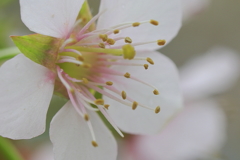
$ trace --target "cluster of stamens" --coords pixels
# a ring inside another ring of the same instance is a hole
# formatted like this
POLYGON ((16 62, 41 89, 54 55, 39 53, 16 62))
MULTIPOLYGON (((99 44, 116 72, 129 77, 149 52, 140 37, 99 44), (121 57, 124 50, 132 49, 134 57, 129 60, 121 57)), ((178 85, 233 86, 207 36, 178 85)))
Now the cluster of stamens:
POLYGON ((141 80, 133 76, 129 73, 124 73, 115 70, 110 67, 115 65, 142 66, 147 70, 149 68, 149 64, 154 66, 154 61, 148 57, 137 57, 135 51, 134 47, 140 45, 151 43, 156 43, 159 45, 164 45, 166 40, 160 40, 148 42, 134 43, 130 37, 120 37, 116 36, 112 39, 113 35, 117 35, 123 30, 130 27, 137 27, 145 23, 149 23, 156 26, 158 25, 158 21, 154 20, 139 22, 121 24, 112 27, 108 29, 104 29, 87 32, 90 25, 103 13, 101 13, 93 17, 72 39, 72 35, 65 41, 60 49, 57 69, 58 77, 66 89, 69 97, 74 107, 81 117, 86 121, 92 136, 92 144, 94 147, 98 147, 91 122, 91 118, 87 112, 90 111, 100 111, 106 118, 120 135, 123 137, 123 135, 106 111, 109 109, 110 105, 105 103, 103 99, 96 99, 93 95, 92 91, 99 92, 99 93, 125 105, 135 110, 139 107, 141 107, 152 110, 156 113, 160 113, 160 106, 153 108, 144 105, 131 98, 126 92, 114 87, 114 79, 119 76, 126 78, 147 86, 153 89, 153 94, 158 96, 159 92, 156 87, 141 80), (62 64, 74 64, 76 67, 76 75, 71 76, 62 64), (121 40, 125 42, 125 45, 115 46, 116 42, 121 40), (141 62, 145 61, 147 63, 134 63, 134 61, 141 62), (92 107, 93 104, 97 107, 92 107), (109 92, 115 93, 113 95, 109 92), (90 61, 89 57, 90 54, 90 61))

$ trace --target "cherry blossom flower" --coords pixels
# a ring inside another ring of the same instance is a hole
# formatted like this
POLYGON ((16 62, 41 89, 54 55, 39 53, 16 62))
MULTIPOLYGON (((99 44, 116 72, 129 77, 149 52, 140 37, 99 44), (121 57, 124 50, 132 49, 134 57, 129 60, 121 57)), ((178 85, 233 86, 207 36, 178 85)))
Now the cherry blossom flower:
POLYGON ((0 135, 14 139, 26 139, 34 137, 44 132, 46 115, 49 104, 53 93, 69 99, 69 100, 53 118, 50 128, 50 137, 54 147, 55 159, 60 160, 90 159, 109 160, 116 159, 117 151, 117 146, 113 136, 95 112, 101 112, 119 134, 123 136, 120 129, 128 133, 143 134, 156 134, 166 122, 182 108, 180 89, 178 85, 178 76, 176 67, 171 60, 155 51, 170 41, 177 33, 181 24, 181 9, 179 0, 151 0, 147 1, 139 0, 102 0, 99 13, 92 18, 87 3, 83 0, 20 0, 22 22, 32 31, 38 33, 25 36, 11 36, 14 42, 23 54, 18 55, 1 66, 0 71, 0 100, 1 104, 0 113, 0 135), (94 98, 94 91, 102 94, 103 98, 94 98), (99 21, 95 28, 95 20, 99 21))
POLYGON ((229 49, 221 47, 215 47, 206 54, 193 59, 183 66, 180 70, 180 82, 185 98, 185 102, 186 106, 181 113, 177 115, 159 135, 153 136, 137 136, 125 142, 123 150, 120 154, 119 160, 149 160, 147 159, 156 160, 162 159, 173 160, 189 160, 201 158, 211 159, 209 158, 219 152, 226 140, 226 118, 217 101, 210 97, 210 96, 227 90, 239 79, 240 59, 238 55, 233 51, 229 49))

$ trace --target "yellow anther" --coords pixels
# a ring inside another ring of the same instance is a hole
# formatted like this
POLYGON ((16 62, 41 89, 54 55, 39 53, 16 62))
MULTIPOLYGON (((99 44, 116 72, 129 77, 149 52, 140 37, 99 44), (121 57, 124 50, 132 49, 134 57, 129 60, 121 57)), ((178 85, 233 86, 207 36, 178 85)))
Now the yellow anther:
POLYGON ((156 95, 159 95, 158 89, 157 91, 156 89, 152 92, 156 95))
POLYGON ((139 22, 135 22, 131 24, 133 25, 131 26, 136 27, 140 25, 140 23, 139 22))
POLYGON ((110 105, 106 104, 105 103, 104 108, 108 109, 110 105))
POLYGON ((113 45, 115 44, 115 40, 114 39, 110 39, 110 37, 107 41, 108 44, 113 45))
POLYGON ((153 25, 157 26, 159 23, 158 21, 154 20, 150 20, 150 23, 153 25))
POLYGON ((147 61, 148 62, 152 65, 154 64, 154 61, 150 58, 148 56, 147 61))
POLYGON ((134 58, 136 54, 136 52, 133 46, 129 44, 124 45, 122 47, 123 51, 123 55, 124 59, 129 59, 130 60, 134 58))
POLYGON ((130 78, 130 75, 127 71, 124 75, 124 77, 129 78, 130 78))
POLYGON ((166 41, 164 40, 157 40, 157 44, 161 46, 161 45, 165 45, 166 41))
POLYGON ((82 82, 85 84, 88 84, 89 83, 88 79, 84 78, 82 78, 82 82))
POLYGON ((98 145, 96 141, 92 141, 92 145, 95 147, 98 147, 98 145))
POLYGON ((138 104, 135 100, 132 105, 132 110, 135 110, 137 108, 138 104))
POLYGON ((160 106, 157 106, 155 109, 155 113, 159 113, 161 109, 160 110, 160 106))
POLYGON ((91 68, 93 66, 91 64, 85 63, 81 65, 83 68, 91 68))
POLYGON ((108 81, 107 80, 106 85, 110 86, 114 84, 112 83, 114 82, 108 81))
POLYGON ((149 66, 147 65, 149 64, 144 64, 144 68, 147 70, 149 66))
POLYGON ((126 92, 124 91, 123 90, 121 94, 123 99, 125 100, 127 96, 126 92))
POLYGON ((99 36, 100 40, 101 38, 103 42, 107 41, 108 37, 108 35, 104 34, 100 34, 99 36))
POLYGON ((125 43, 132 43, 132 39, 130 37, 126 37, 125 39, 125 43))
POLYGON ((98 47, 99 46, 101 48, 105 48, 105 44, 103 43, 99 43, 98 47))
POLYGON ((84 61, 84 58, 81 56, 79 56, 77 57, 79 61, 84 61))
POLYGON ((119 30, 117 29, 113 31, 114 34, 118 34, 119 32, 119 30))
POLYGON ((104 100, 102 99, 97 99, 93 102, 97 105, 104 105, 104 100))
POLYGON ((89 119, 89 115, 88 114, 84 114, 84 118, 87 122, 89 119))

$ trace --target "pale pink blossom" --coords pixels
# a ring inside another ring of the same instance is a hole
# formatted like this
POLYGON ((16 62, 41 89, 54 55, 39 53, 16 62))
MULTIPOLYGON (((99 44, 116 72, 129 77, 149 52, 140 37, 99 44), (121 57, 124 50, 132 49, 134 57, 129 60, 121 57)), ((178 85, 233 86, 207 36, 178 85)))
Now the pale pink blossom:
MULTIPOLYGON (((114 137, 95 112, 100 111, 120 135, 124 136, 118 128, 129 133, 142 134, 156 134, 169 119, 182 107, 180 90, 178 84, 178 77, 177 70, 173 62, 163 55, 155 51, 175 37, 181 25, 181 9, 179 0, 102 0, 99 13, 83 26, 84 19, 76 20, 84 0, 20 0, 21 12, 21 17, 26 26, 32 31, 44 35, 53 37, 62 43, 52 55, 57 54, 56 62, 49 64, 48 58, 40 62, 35 59, 24 53, 41 49, 37 47, 33 49, 29 45, 19 49, 26 55, 20 54, 3 64, 0 69, 0 100, 1 104, 0 111, 0 135, 14 139, 25 139, 34 137, 44 132, 46 115, 51 98, 54 91, 70 99, 53 118, 50 128, 50 138, 54 147, 55 160, 97 159, 102 160, 111 160, 116 159, 117 147, 114 137), (97 99, 91 94, 90 88, 104 95, 102 99, 97 99), (96 30, 88 29, 98 20, 96 30), (91 104, 97 105, 94 109, 91 104), (161 112, 157 114, 160 110, 161 105, 161 112)), ((34 35, 37 40, 39 35, 34 35)), ((24 40, 24 44, 30 42, 24 40)))
POLYGON ((239 70, 240 70, 239 56, 232 50, 221 47, 216 47, 205 54, 195 58, 187 63, 180 69, 181 85, 183 92, 185 95, 185 103, 186 107, 167 125, 159 135, 153 136, 138 136, 130 138, 129 141, 123 142, 123 147, 118 160, 190 160, 201 158, 209 159, 212 155, 217 155, 226 140, 226 118, 224 113, 216 100, 209 96, 228 90, 238 79, 240 74, 239 70))

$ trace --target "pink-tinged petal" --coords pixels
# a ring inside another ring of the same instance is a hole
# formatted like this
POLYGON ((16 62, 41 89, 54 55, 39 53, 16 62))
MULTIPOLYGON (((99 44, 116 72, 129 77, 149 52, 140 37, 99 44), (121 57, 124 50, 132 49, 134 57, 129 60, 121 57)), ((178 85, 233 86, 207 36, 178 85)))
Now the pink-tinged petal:
POLYGON ((190 61, 186 64, 180 70, 181 83, 182 90, 185 96, 189 99, 197 99, 205 97, 222 92, 230 88, 238 79, 240 75, 240 57, 236 52, 229 49, 220 47, 217 47, 212 49, 207 53, 201 56, 197 57, 190 61))
POLYGON ((54 155, 56 160, 77 160, 81 159, 86 160, 95 160, 93 159, 102 160, 112 160, 116 159, 117 153, 117 146, 116 142, 114 138, 108 129, 103 123, 96 113, 92 112, 89 112, 90 121, 91 121, 98 145, 98 147, 93 147, 91 143, 92 139, 91 134, 86 122, 75 110, 70 101, 68 101, 60 111, 56 114, 51 123, 50 132, 50 137, 52 142, 54 146, 54 155))
MULTIPOLYGON (((181 2, 178 0, 144 0, 114 0, 116 1, 108 0, 101 0, 100 11, 104 11, 106 8, 106 12, 100 17, 97 25, 97 29, 109 28, 116 25, 124 23, 145 21, 153 19, 159 22, 159 26, 154 26, 150 24, 143 24, 138 27, 132 27, 125 29, 120 32, 120 35, 124 37, 130 37, 133 41, 133 43, 141 42, 145 42, 152 41, 160 39, 166 39, 167 43, 171 41, 176 35, 181 25, 181 21, 182 21, 181 17, 182 13, 181 6, 181 2)), ((161 48, 156 43, 146 44, 148 45, 137 46, 138 49, 146 49, 155 50, 161 48)), ((124 44, 123 43, 118 44, 124 44)))
POLYGON ((21 16, 22 20, 25 24, 31 31, 45 35, 46 35, 59 38, 63 38, 67 36, 72 29, 73 27, 84 0, 38 0, 40 1, 32 0, 20 0, 21 14, 21 16))
POLYGON ((182 1, 183 19, 183 20, 187 20, 192 17, 196 15, 201 12, 208 7, 211 1, 212 0, 180 0, 182 1))
MULTIPOLYGON (((110 105, 108 110, 111 117, 122 130, 128 133, 139 134, 154 134, 159 132, 160 130, 169 119, 181 109, 182 105, 182 99, 178 82, 178 75, 177 70, 173 62, 169 59, 163 55, 157 52, 138 52, 136 56, 145 57, 151 57, 155 64, 149 66, 148 70, 146 70, 141 66, 120 66, 112 67, 112 69, 119 71, 123 73, 129 72, 131 75, 131 77, 135 77, 156 87, 160 94, 158 95, 154 95, 153 92, 154 89, 148 86, 123 76, 118 76, 113 83, 113 87, 125 91, 128 97, 144 105, 153 109, 151 110, 139 106, 133 111, 131 107, 124 105, 105 96, 104 97, 105 103, 110 105), (158 106, 162 107, 160 113, 157 114, 153 111, 158 106)), ((133 63, 131 60, 129 63, 133 63)), ((145 63, 144 61, 139 63, 145 63)))
POLYGON ((6 137, 14 139, 26 139, 34 137, 39 135, 43 133, 45 129, 46 116, 48 108, 53 92, 55 75, 48 69, 40 65, 33 62, 27 58, 22 54, 21 54, 8 61, 3 64, 0 69, 0 127, 0 135, 6 137))
POLYGON ((149 159, 153 160, 157 160, 161 159, 166 160, 189 160, 206 157, 219 151, 223 145, 226 139, 226 118, 223 112, 215 101, 208 100, 192 104, 184 109, 182 113, 177 116, 163 131, 162 133, 156 136, 139 136, 130 141, 129 147, 133 150, 130 154, 139 160, 145 160, 149 159))

